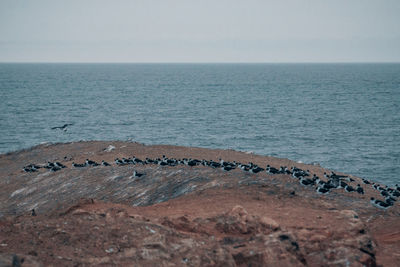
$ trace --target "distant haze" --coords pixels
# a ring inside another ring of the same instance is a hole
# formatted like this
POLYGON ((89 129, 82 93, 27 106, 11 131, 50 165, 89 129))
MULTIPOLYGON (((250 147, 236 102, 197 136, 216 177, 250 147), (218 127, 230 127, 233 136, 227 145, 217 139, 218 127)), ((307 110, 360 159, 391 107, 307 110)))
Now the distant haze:
POLYGON ((252 0, 201 1, 179 0, 156 1, 151 0, 111 1, 96 0, 90 1, 60 1, 54 0, 44 1, 0 0, 0 62, 400 62, 400 0, 337 0, 333 1, 313 0, 256 1, 252 0))

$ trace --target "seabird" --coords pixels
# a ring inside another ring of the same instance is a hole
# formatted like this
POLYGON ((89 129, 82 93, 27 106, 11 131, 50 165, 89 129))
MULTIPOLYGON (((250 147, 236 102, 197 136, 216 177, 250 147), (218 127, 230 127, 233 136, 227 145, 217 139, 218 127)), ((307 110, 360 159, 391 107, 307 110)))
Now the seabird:
POLYGON ((163 166, 165 166, 169 164, 165 162, 160 160, 159 162, 158 160, 158 165, 163 166))
POLYGON ((263 171, 264 171, 264 169, 258 166, 256 166, 250 169, 251 174, 252 173, 257 173, 263 171))
POLYGON ((323 187, 317 187, 317 189, 316 190, 318 194, 328 194, 330 190, 323 187))
POLYGON ((190 160, 184 160, 185 165, 192 167, 197 165, 197 161, 192 159, 188 159, 190 160))
MULTIPOLYGON (((143 164, 143 161, 141 159, 137 158, 134 156, 133 157, 133 162, 135 163, 139 163, 143 164)), ((168 161, 167 162, 168 164, 168 161)))
POLYGON ((312 185, 314 185, 314 180, 309 179, 302 177, 301 177, 299 181, 301 185, 307 186, 312 185))
POLYGON ((155 163, 155 161, 149 158, 146 158, 145 162, 146 164, 150 164, 155 163))
POLYGON ((67 130, 67 126, 74 125, 72 124, 65 124, 62 126, 53 127, 50 129, 54 129, 52 130, 56 129, 60 129, 66 131, 67 130))
POLYGON ((278 174, 279 172, 279 170, 275 168, 270 166, 271 165, 267 165, 266 169, 267 173, 272 174, 278 174))
POLYGON ((34 208, 33 210, 32 208, 31 212, 31 216, 36 216, 37 215, 34 208))
POLYGON ((140 177, 144 175, 143 173, 140 173, 135 170, 134 169, 133 176, 136 177, 140 177))
POLYGON ((62 168, 66 168, 66 166, 59 162, 55 162, 55 166, 58 167, 62 168))
POLYGON ((364 179, 362 179, 363 183, 366 184, 370 184, 370 182, 368 180, 364 179))
POLYGON ((102 166, 111 166, 109 163, 103 160, 102 159, 102 164, 101 162, 102 166))
POLYGON ((389 196, 385 198, 385 201, 388 205, 393 206, 395 201, 397 200, 389 196))
POLYGON ((99 166, 99 164, 94 161, 87 159, 86 160, 86 164, 88 165, 95 166, 99 166))
POLYGON ((357 193, 362 194, 364 194, 364 190, 363 189, 360 185, 361 184, 358 184, 356 189, 357 193))
POLYGON ((234 169, 233 167, 226 165, 228 166, 223 166, 221 169, 225 171, 230 171, 234 169))
POLYGON ((385 209, 385 210, 391 206, 387 203, 383 201, 375 199, 372 196, 370 200, 370 201, 373 206, 383 209, 385 209))
POLYGON ((47 165, 44 166, 44 168, 50 169, 56 166, 55 165, 55 164, 51 162, 48 162, 47 165))
POLYGON ((122 159, 123 163, 128 164, 134 164, 136 163, 132 160, 134 159, 128 158, 128 159, 123 157, 122 159))
POLYGON ((61 168, 56 166, 55 166, 50 169, 50 170, 54 172, 61 170, 61 168))
POLYGON ((239 167, 241 170, 245 171, 249 171, 250 170, 249 166, 240 164, 239 167))
POLYGON ((345 189, 346 192, 354 192, 355 190, 352 186, 348 185, 346 185, 344 189, 345 189))
POLYGON ((78 164, 74 162, 72 162, 72 166, 77 168, 80 167, 85 167, 88 166, 84 163, 85 164, 78 164))
POLYGON ((380 193, 383 197, 388 197, 389 195, 389 193, 385 190, 381 190, 380 193))
POLYGON ((339 181, 339 186, 336 188, 346 188, 347 185, 348 184, 342 181, 339 181))
POLYGON ((29 164, 31 165, 26 166, 34 170, 39 170, 37 169, 43 168, 41 166, 33 164, 29 164))
POLYGON ((400 197, 400 192, 397 190, 392 190, 390 193, 392 197, 400 197))
POLYGON ((118 158, 116 158, 115 161, 116 164, 119 165, 125 165, 123 161, 118 158))
POLYGON ((23 171, 28 172, 35 172, 38 171, 31 168, 27 167, 23 167, 23 171))
POLYGON ((217 168, 221 167, 220 163, 216 162, 211 160, 209 163, 209 167, 210 166, 213 168, 217 168))

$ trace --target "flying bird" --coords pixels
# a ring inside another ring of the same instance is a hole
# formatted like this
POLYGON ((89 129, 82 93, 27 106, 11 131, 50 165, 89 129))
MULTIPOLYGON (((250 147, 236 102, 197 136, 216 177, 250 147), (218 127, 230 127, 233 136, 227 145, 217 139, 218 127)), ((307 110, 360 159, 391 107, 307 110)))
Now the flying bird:
POLYGON ((53 127, 50 129, 54 129, 52 130, 56 129, 60 129, 66 131, 67 130, 67 126, 74 125, 72 124, 65 124, 62 126, 53 127))

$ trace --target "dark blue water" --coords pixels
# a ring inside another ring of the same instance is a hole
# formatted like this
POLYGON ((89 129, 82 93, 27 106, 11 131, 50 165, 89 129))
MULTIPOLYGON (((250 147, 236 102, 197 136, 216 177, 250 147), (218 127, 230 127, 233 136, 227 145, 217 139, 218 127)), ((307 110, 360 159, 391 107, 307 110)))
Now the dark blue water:
POLYGON ((0 64, 0 154, 46 142, 62 142, 78 140, 130 140, 151 144, 165 144, 219 148, 230 148, 291 159, 307 163, 318 162, 323 166, 388 184, 400 183, 400 176, 394 172, 400 165, 400 64, 0 64), (49 128, 74 122, 67 132, 53 130, 49 128))

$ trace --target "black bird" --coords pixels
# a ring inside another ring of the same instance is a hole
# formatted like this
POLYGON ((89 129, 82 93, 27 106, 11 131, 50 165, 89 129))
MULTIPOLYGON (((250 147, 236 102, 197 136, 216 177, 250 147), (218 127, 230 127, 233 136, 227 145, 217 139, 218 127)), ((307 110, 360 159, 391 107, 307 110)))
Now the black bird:
POLYGON ((278 174, 279 172, 279 170, 275 168, 270 166, 271 165, 267 165, 266 169, 267 173, 272 174, 278 174))
POLYGON ((135 170, 133 173, 133 176, 136 177, 140 177, 144 175, 143 173, 140 173, 135 170))
POLYGON ((29 167, 25 167, 22 169, 26 172, 35 172, 38 170, 34 169, 33 169, 29 167))
POLYGON ((54 172, 61 170, 61 168, 56 166, 55 166, 50 169, 50 170, 54 172))
POLYGON ((84 163, 85 164, 78 164, 74 162, 72 162, 72 166, 77 168, 80 167, 85 167, 88 166, 84 163))
MULTIPOLYGON (((133 162, 135 163, 139 163, 143 164, 143 161, 142 160, 137 158, 134 156, 133 157, 133 162)), ((167 163, 169 163, 168 160, 167 163)))
POLYGON ((345 186, 345 191, 348 192, 354 192, 355 190, 352 186, 348 185, 345 186))
POLYGON ((368 180, 364 179, 362 180, 364 184, 370 184, 370 182, 368 180))
POLYGON ((37 215, 34 208, 33 210, 32 208, 31 212, 31 216, 36 216, 37 215))
POLYGON ((159 161, 158 164, 158 165, 163 166, 165 166, 169 164, 163 161, 159 161))
POLYGON ((300 184, 305 186, 314 185, 315 181, 314 183, 314 180, 305 178, 303 177, 301 177, 299 183, 300 181, 300 184))
POLYGON ((226 165, 228 166, 223 166, 221 169, 225 171, 230 171, 234 169, 233 167, 226 165))
POLYGON ((86 160, 86 164, 88 165, 95 166, 99 166, 99 164, 94 161, 87 159, 86 160))
POLYGON ((71 125, 74 125, 72 124, 65 124, 62 126, 53 127, 50 129, 54 129, 52 130, 56 129, 60 129, 66 131, 66 128, 71 125))
POLYGON ((107 161, 106 163, 103 159, 102 161, 102 165, 105 166, 111 166, 107 161))
POLYGON ((375 199, 372 197, 371 197, 370 201, 373 206, 374 204, 374 206, 379 208, 386 209, 390 207, 391 205, 383 201, 375 199))
POLYGON ((115 161, 116 164, 119 165, 125 165, 125 163, 121 160, 118 158, 116 158, 115 161))
POLYGON ((364 190, 363 189, 360 185, 361 184, 358 184, 356 190, 359 194, 364 194, 364 190))
POLYGON ((393 198, 389 196, 390 197, 386 197, 385 200, 385 202, 391 206, 393 206, 395 201, 397 200, 393 198))
POLYGON ((252 173, 257 173, 263 171, 264 171, 264 169, 260 167, 256 166, 250 169, 251 174, 252 173))
POLYGON ((189 160, 185 162, 185 164, 191 167, 198 165, 197 164, 196 160, 189 159, 189 160))
POLYGON ((396 190, 394 190, 389 193, 394 197, 400 197, 400 191, 396 190))
POLYGON ((328 194, 330 190, 322 187, 317 187, 317 189, 316 190, 318 194, 328 194))
POLYGON ((55 166, 58 167, 62 168, 66 168, 66 166, 59 162, 55 162, 55 166))

